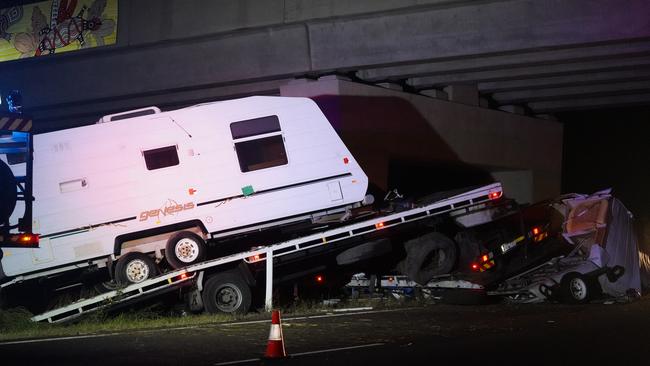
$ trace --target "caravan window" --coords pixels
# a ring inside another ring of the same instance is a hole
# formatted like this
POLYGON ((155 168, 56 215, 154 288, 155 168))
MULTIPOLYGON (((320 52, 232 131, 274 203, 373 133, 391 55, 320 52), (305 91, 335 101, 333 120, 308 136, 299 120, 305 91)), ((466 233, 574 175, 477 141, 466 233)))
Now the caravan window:
POLYGON ((241 172, 247 172, 287 164, 287 158, 284 146, 282 135, 274 135, 276 136, 267 137, 243 142, 235 143, 235 148, 238 156, 241 172))
POLYGON ((233 139, 237 139, 274 132, 280 132, 280 126, 278 116, 267 116, 243 121, 235 122, 230 125, 230 127, 233 139))
POLYGON ((177 146, 169 146, 160 148, 148 150, 142 152, 145 160, 146 166, 148 170, 154 170, 177 165, 179 164, 179 160, 177 150, 177 146))
POLYGON ((278 116, 268 116, 259 118, 231 123, 230 127, 233 139, 235 143, 235 150, 238 157, 240 168, 242 172, 248 172, 287 164, 288 162, 282 134, 280 127, 278 116))

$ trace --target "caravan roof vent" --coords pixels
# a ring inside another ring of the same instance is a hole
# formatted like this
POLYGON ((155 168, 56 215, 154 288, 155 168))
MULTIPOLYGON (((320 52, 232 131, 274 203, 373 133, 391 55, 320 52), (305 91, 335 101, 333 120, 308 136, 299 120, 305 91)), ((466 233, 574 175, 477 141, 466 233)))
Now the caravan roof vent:
POLYGON ((120 120, 132 118, 161 113, 161 110, 157 107, 154 106, 128 111, 110 115, 103 116, 97 123, 102 123, 120 120))

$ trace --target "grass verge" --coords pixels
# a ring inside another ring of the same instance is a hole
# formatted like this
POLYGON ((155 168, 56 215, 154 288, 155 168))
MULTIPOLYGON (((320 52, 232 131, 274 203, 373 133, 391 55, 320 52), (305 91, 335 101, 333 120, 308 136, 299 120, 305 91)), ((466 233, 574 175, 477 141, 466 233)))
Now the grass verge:
MULTIPOLYGON (((270 314, 260 310, 246 314, 191 314, 180 311, 172 311, 167 308, 162 308, 156 305, 141 309, 124 311, 113 315, 102 311, 97 311, 89 314, 74 323, 60 324, 36 323, 31 321, 32 314, 23 308, 17 308, 6 310, 0 310, 0 342, 29 339, 102 334, 196 326, 206 326, 221 323, 270 319, 270 314)), ((375 298, 373 299, 359 299, 343 301, 333 304, 325 305, 321 302, 311 301, 304 301, 280 308, 284 317, 316 315, 339 308, 368 307, 375 309, 389 309, 422 305, 417 301, 402 301, 389 298, 375 298)))

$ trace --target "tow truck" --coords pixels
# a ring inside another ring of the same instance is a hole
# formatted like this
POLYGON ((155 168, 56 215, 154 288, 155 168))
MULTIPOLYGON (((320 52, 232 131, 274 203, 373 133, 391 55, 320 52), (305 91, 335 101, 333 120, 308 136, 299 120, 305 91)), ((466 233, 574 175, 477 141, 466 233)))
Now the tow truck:
MULTIPOLYGON (((32 317, 32 321, 56 323, 68 321, 97 310, 126 306, 142 300, 180 289, 186 294, 190 309, 194 311, 205 310, 211 313, 224 313, 247 312, 258 289, 263 289, 264 308, 269 312, 273 306, 273 291, 280 272, 293 273, 297 276, 306 274, 297 272, 298 264, 317 264, 323 268, 329 264, 339 267, 349 266, 355 268, 365 261, 375 258, 380 251, 370 251, 369 247, 389 245, 384 255, 392 256, 397 247, 409 247, 407 243, 426 239, 431 243, 440 241, 432 240, 431 234, 445 235, 439 230, 454 222, 463 222, 467 225, 479 225, 493 219, 494 215, 502 214, 504 207, 503 191, 500 182, 458 191, 440 193, 434 202, 416 203, 407 209, 378 213, 374 216, 307 235, 187 266, 147 280, 50 310, 32 317)), ((436 249, 425 244, 429 252, 414 271, 429 273, 444 260, 442 248, 436 249)), ((419 250, 407 250, 405 255, 422 254, 422 245, 419 250)))
MULTIPOLYGON (((252 207, 238 213, 257 226, 226 236, 212 234, 204 239, 217 252, 195 257, 193 261, 170 266, 160 266, 160 272, 153 266, 138 265, 154 258, 142 254, 130 256, 134 265, 121 266, 134 281, 118 281, 118 287, 102 289, 105 293, 52 309, 36 316, 34 320, 60 321, 104 307, 121 306, 182 287, 191 309, 212 312, 247 312, 261 291, 264 282, 264 308, 271 309, 273 285, 298 279, 325 270, 347 273, 357 269, 389 264, 398 258, 401 271, 422 284, 434 277, 449 273, 473 243, 455 241, 456 237, 468 228, 491 221, 508 210, 508 200, 502 198, 503 192, 499 182, 486 185, 436 193, 416 200, 404 200, 395 192, 395 197, 385 196, 385 206, 353 205, 346 208, 344 213, 320 216, 306 228, 294 231, 296 225, 275 225, 271 229, 288 230, 279 236, 271 235, 271 230, 258 222, 265 212, 250 203, 268 197, 267 192, 245 188, 241 199, 252 207), (251 219, 244 214, 254 211, 257 216, 251 219), (142 270, 151 269, 145 276, 142 270)), ((2 161, 3 203, 4 241, 7 245, 38 246, 39 237, 32 232, 32 193, 37 195, 41 215, 47 196, 31 188, 33 145, 29 128, 31 121, 16 113, 3 123, 11 132, 3 135, 4 151, 2 161), (23 215, 16 223, 8 222, 16 219, 17 212, 23 215)), ((76 273, 86 274, 85 269, 102 268, 87 258, 87 249, 94 249, 101 230, 120 230, 127 225, 123 219, 78 231, 56 233, 57 247, 49 243, 50 251, 77 245, 73 254, 78 256, 79 262, 45 262, 43 270, 35 273, 13 273, 0 284, 0 291, 6 292, 32 283, 40 291, 49 279, 57 283, 57 291, 73 287, 85 280, 76 273), (80 240, 85 232, 92 233, 86 240, 80 240), (81 233, 73 239, 67 234, 81 233)), ((198 113, 209 108, 229 108, 240 112, 240 105, 283 105, 307 108, 337 145, 344 149, 325 117, 307 100, 284 98, 276 99, 250 98, 229 103, 202 105, 175 113, 198 113)), ((365 192, 339 190, 338 185, 330 185, 326 201, 360 200, 365 192)), ((60 196, 70 193, 81 194, 89 191, 88 179, 83 178, 72 183, 65 181, 58 184, 60 196)), ((82 131, 126 127, 119 114, 82 131)), ((12 264, 51 259, 18 249, 12 264)), ((187 119, 168 119, 170 130, 185 139, 192 139, 192 135, 179 124, 187 119)), ((293 203, 318 205, 301 196, 301 201, 278 197, 275 212, 293 203)), ((229 123, 236 149, 240 136, 235 124, 265 121, 258 119, 229 123)), ((150 107, 152 114, 128 118, 150 118, 160 128, 160 111, 150 107)), ((359 167, 358 178, 352 177, 353 188, 365 188, 365 176, 359 167)), ((344 151, 338 166, 349 167, 354 164, 351 156, 344 151)), ((41 180, 58 172, 46 164, 39 173, 41 180)), ((282 192, 297 192, 306 186, 304 182, 283 187, 282 192)), ((120 261, 114 267, 109 256, 104 267, 120 269, 120 261)), ((224 202, 211 202, 198 206, 210 208, 213 203, 218 209, 224 202)), ((288 113, 278 112, 290 127, 288 113)), ((230 156, 229 164, 241 168, 234 157, 230 156)), ((161 250, 156 249, 156 260, 164 260, 161 250)), ((190 149, 189 155, 202 157, 197 150, 190 149)), ((291 174, 302 171, 288 164, 291 174)), ((156 238, 161 232, 144 232, 156 238)), ((136 158, 146 160, 146 154, 136 154, 136 158)), ((216 222, 209 213, 206 223, 216 222)), ((52 215, 56 220, 65 221, 60 215, 52 215)), ((196 194, 195 185, 187 193, 196 194)), ((50 134, 39 137, 42 143, 50 134)), ((272 125, 277 127, 278 121, 274 117, 272 125)), ((287 222, 293 217, 279 217, 287 222)), ((287 127, 287 134, 296 132, 287 127)), ((51 300, 45 295, 42 302, 51 300)), ((77 129, 68 133, 82 133, 77 129)), ((9 264, 8 255, 3 264, 9 264)))

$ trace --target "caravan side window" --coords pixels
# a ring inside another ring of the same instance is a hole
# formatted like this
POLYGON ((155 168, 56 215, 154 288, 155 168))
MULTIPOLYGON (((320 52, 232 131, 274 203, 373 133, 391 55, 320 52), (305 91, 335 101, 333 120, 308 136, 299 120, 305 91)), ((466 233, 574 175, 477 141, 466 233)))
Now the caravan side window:
POLYGON ((177 146, 168 146, 165 147, 148 150, 143 151, 142 153, 144 157, 147 169, 150 170, 154 170, 177 165, 179 164, 179 160, 177 150, 177 146))
POLYGON ((237 154, 241 171, 246 172, 288 164, 286 152, 278 117, 276 116, 268 116, 259 118, 231 123, 230 127, 232 136, 235 144, 235 150, 237 154))

